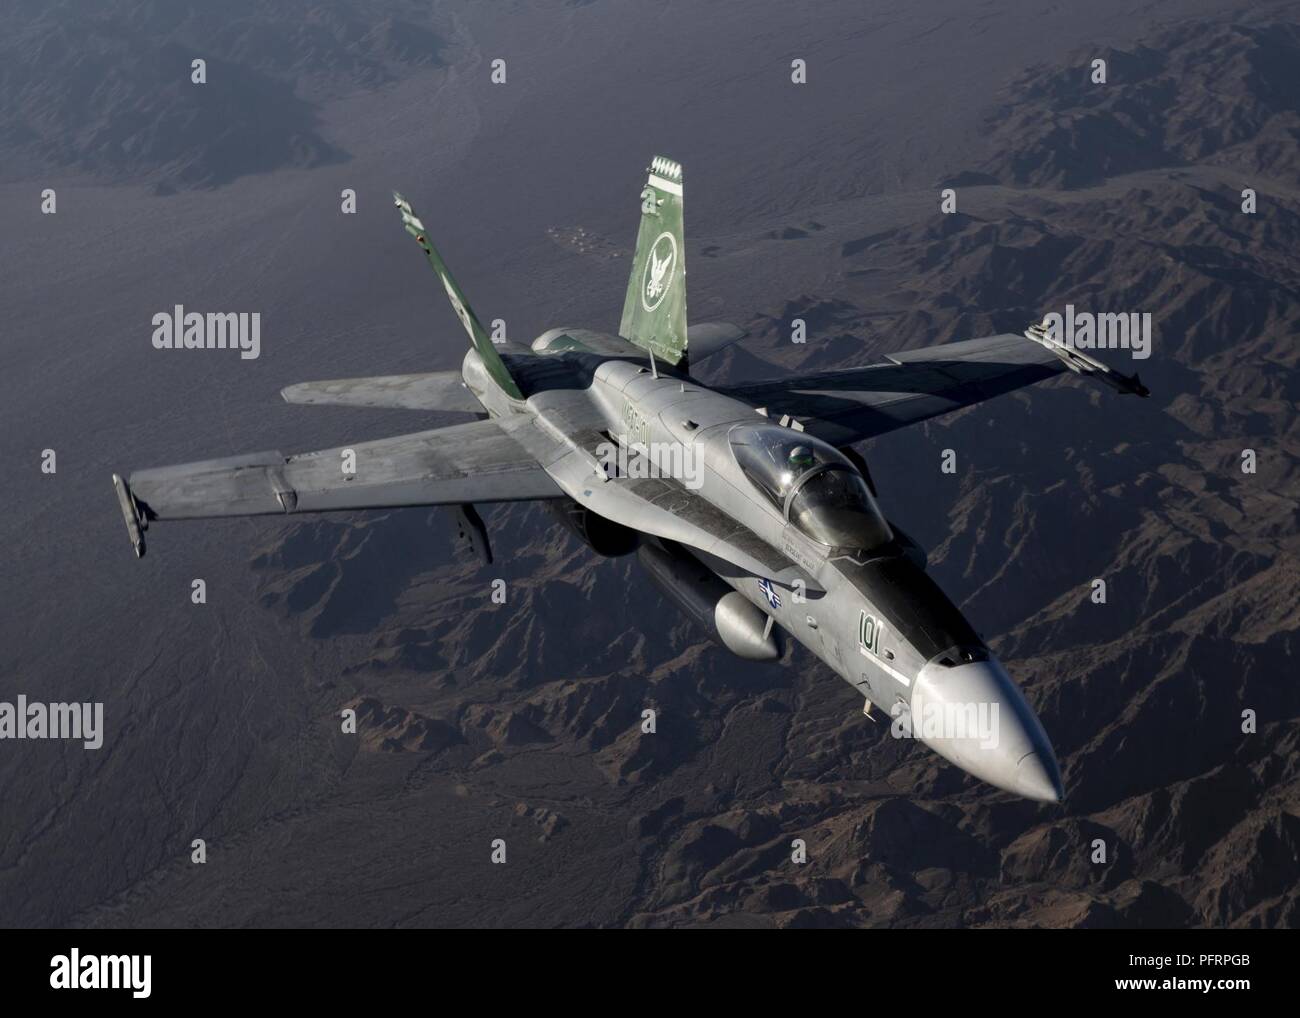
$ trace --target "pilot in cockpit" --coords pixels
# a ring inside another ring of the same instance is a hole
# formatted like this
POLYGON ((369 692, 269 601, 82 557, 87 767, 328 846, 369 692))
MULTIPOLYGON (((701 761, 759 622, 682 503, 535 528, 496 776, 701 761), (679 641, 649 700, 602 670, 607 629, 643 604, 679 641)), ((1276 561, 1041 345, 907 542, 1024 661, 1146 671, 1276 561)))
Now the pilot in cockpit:
POLYGON ((739 466, 759 491, 766 495, 785 520, 811 539, 826 546, 870 550, 884 546, 892 539, 892 532, 858 470, 842 453, 812 436, 792 434, 791 429, 771 424, 739 425, 729 433, 729 441, 739 466))
POLYGON ((793 478, 797 478, 815 465, 815 459, 812 450, 804 445, 798 445, 790 450, 787 459, 793 478))
POLYGON ((779 474, 778 496, 783 499, 792 486, 799 478, 816 465, 816 459, 811 448, 806 445, 801 444, 791 447, 785 458, 785 467, 779 474))

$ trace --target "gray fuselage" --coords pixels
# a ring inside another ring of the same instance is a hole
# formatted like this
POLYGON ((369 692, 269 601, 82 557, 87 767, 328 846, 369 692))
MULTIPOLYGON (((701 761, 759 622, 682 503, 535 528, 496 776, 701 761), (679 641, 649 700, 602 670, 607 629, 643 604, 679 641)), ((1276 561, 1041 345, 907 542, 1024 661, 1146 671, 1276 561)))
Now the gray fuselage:
POLYGON ((824 536, 814 506, 800 518, 798 483, 822 472, 861 491, 856 468, 844 465, 842 454, 801 431, 769 419, 749 405, 709 389, 684 374, 651 366, 644 353, 614 335, 560 328, 540 336, 531 349, 503 347, 502 354, 525 399, 511 400, 496 387, 473 350, 462 365, 465 383, 492 416, 532 415, 544 433, 564 443, 538 452, 548 470, 574 502, 607 519, 686 550, 837 673, 868 701, 894 716, 893 731, 913 734, 949 760, 990 784, 1036 799, 1056 802, 1061 797, 1059 772, 1048 738, 1021 693, 963 616, 925 571, 916 554, 882 520, 868 549, 816 541, 807 531, 824 536), (791 444, 811 458, 767 485, 751 466, 755 448, 772 460, 791 444), (619 449, 631 453, 632 472, 659 476, 621 476, 601 467, 619 449), (782 479, 793 493, 782 496, 782 479))

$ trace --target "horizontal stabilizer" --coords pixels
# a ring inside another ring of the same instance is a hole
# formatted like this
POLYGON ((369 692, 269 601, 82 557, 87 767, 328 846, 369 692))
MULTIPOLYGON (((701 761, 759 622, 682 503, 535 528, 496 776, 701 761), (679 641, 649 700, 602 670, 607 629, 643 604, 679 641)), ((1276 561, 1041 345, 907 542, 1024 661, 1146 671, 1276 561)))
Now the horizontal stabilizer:
POLYGON ((287 387, 280 392, 286 402, 303 405, 328 405, 477 413, 484 411, 482 405, 463 384, 460 373, 455 371, 304 382, 287 387))
POLYGON ((689 326, 687 332, 687 346, 690 362, 693 364, 722 350, 747 336, 747 331, 734 324, 717 322, 719 323, 703 323, 689 326))

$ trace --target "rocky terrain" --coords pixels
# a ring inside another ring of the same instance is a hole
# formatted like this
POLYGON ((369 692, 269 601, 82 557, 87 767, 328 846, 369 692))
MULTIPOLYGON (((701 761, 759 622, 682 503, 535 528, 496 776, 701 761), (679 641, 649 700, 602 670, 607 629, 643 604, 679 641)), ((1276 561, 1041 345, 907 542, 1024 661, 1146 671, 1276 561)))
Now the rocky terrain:
MULTIPOLYGON (((419 416, 276 407, 277 387, 306 378, 453 367, 461 356, 453 322, 385 209, 349 227, 308 217, 295 195, 363 182, 378 201, 398 166, 441 159, 418 193, 444 195, 445 252, 480 309, 501 308, 512 328, 617 319, 639 162, 596 157, 587 193, 541 200, 496 153, 527 150, 541 109, 583 111, 595 55, 503 107, 414 54, 371 40, 362 4, 327 19, 268 15, 284 32, 219 33, 230 59, 300 82, 319 72, 379 90, 369 99, 320 99, 319 156, 221 173, 201 150, 178 157, 202 191, 157 198, 172 147, 90 163, 63 128, 18 147, 93 173, 82 194, 103 204, 102 179, 137 181, 137 193, 102 223, 126 253, 83 285, 105 295, 94 318, 49 311, 60 234, 20 249, 32 282, 15 299, 9 340, 31 401, 7 382, 5 455, 25 463, 52 443, 68 465, 6 523, 15 559, 6 579, 1 693, 97 691, 114 721, 101 755, 50 745, 3 750, 9 821, 0 833, 0 885, 11 925, 411 925, 1271 927, 1300 925, 1300 612, 1297 328, 1300 323, 1300 30, 1285 9, 1134 26, 1102 3, 1081 22, 1044 20, 1045 44, 994 73, 950 116, 978 126, 967 138, 936 127, 902 142, 849 131, 835 97, 796 117, 779 103, 763 108, 812 150, 859 153, 866 183, 830 157, 729 170, 714 134, 746 71, 726 65, 680 129, 653 136, 686 163, 692 317, 739 320, 753 334, 700 367, 712 383, 855 365, 887 352, 1021 328, 1064 304, 1153 315, 1151 359, 1108 358, 1152 388, 1145 402, 1066 377, 863 445, 886 510, 930 551, 930 570, 1006 662, 1050 732, 1063 766, 1068 801, 1049 808, 999 794, 863 717, 857 695, 797 645, 772 666, 740 663, 679 615, 629 558, 599 560, 535 506, 483 507, 498 559, 484 568, 456 547, 450 514, 440 509, 160 527, 142 564, 132 560, 107 483, 108 470, 272 446, 296 449, 432 426, 419 416), (180 289, 206 299, 262 299, 287 323, 250 382, 238 366, 152 361, 135 322, 180 289), (407 123, 435 88, 446 136, 376 141, 375 123, 407 123), (305 46, 302 21, 333 38, 350 63, 305 46), (121 355, 85 360, 78 339, 89 328, 121 355), (173 241, 148 224, 161 202, 186 231, 173 241), (212 603, 196 612, 186 596, 190 576, 207 575, 212 603), (957 190, 958 213, 939 213, 939 186, 957 190), (209 863, 189 863, 193 837, 208 839, 209 863), (1087 79, 1094 56, 1108 60, 1107 85, 1087 79), (941 450, 957 451, 958 474, 939 472, 941 450), (266 66, 250 56, 264 38, 277 47, 266 66), (789 342, 791 319, 807 322, 808 343, 789 342), (508 843, 506 866, 488 859, 496 838, 508 843), (356 711, 357 735, 339 730, 343 710, 356 711), (1257 191, 1258 212, 1242 212, 1242 189, 1257 191)), ((579 8, 516 5, 511 28, 446 11, 418 24, 483 55, 583 38, 625 54, 630 96, 637 90, 634 14, 600 2, 579 8)), ((834 55, 914 62, 918 44, 1006 48, 1021 27, 956 9, 918 15, 901 8, 816 28, 834 55)), ((905 106, 942 84, 940 67, 866 116, 908 123, 905 106)), ((553 141, 536 171, 560 195, 568 142, 553 141)), ((693 32, 705 48, 740 22, 701 14, 693 32)), ((741 41, 756 60, 776 24, 741 41)), ((706 73, 682 42, 682 75, 706 73)), ((625 140, 603 117, 591 138, 625 140)), ((975 75, 964 56, 947 73, 975 75)))
POLYGON ((92 6, 63 0, 57 3, 20 3, 12 16, 22 27, 6 34, 0 48, 0 133, 17 166, 57 172, 75 168, 115 182, 150 180, 161 194, 179 187, 215 186, 244 175, 291 167, 312 167, 349 157, 323 135, 314 99, 342 92, 385 85, 416 68, 440 65, 455 46, 430 23, 426 6, 413 3, 263 3, 256 0, 233 0, 220 6, 160 0, 92 6), (192 81, 192 62, 205 61, 206 81, 192 81))
POLYGON ((1294 185, 1299 180, 1294 155, 1300 131, 1300 71, 1294 63, 1300 28, 1284 20, 1248 24, 1191 22, 1171 26, 1131 47, 1079 51, 1072 67, 1035 66, 1012 83, 1005 93, 1006 102, 987 118, 992 154, 981 167, 1001 182, 1023 186, 1077 187, 1098 184, 1113 176, 1136 171, 1196 164, 1220 166, 1294 185), (1120 88, 1099 88, 1093 83, 1092 60, 1104 60, 1107 80, 1120 88))

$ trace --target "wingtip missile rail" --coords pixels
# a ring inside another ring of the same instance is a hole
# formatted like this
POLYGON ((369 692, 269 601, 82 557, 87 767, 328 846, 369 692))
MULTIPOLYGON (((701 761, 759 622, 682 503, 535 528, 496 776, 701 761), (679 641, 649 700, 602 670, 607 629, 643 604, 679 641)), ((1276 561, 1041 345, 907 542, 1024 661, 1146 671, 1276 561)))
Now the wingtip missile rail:
POLYGON ((1133 394, 1144 398, 1150 396, 1150 390, 1142 383, 1138 374, 1126 375, 1108 366, 1085 352, 1061 342, 1050 335, 1047 318, 1040 322, 1029 326, 1024 332, 1025 337, 1045 347, 1057 355, 1072 372, 1094 377, 1122 394, 1133 394))
POLYGON ((146 548, 143 532, 146 526, 128 486, 121 476, 115 473, 111 476, 113 484, 135 554, 139 559, 144 556, 146 548))

